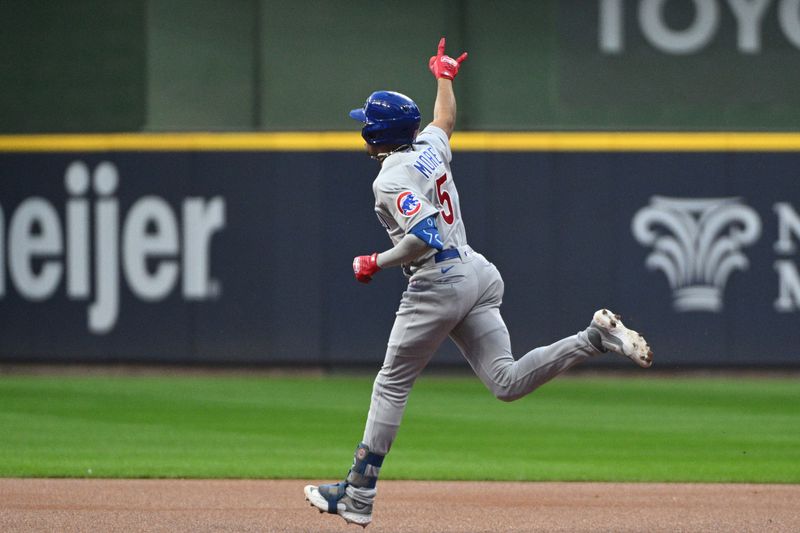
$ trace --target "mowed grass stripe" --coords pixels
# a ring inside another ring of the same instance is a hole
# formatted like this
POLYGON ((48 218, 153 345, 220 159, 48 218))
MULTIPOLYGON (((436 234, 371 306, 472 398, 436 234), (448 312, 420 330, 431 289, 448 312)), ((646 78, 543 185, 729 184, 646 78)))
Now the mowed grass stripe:
MULTIPOLYGON (((560 378, 520 401, 508 404, 495 400, 475 377, 423 377, 413 390, 399 436, 381 474, 384 479, 551 480, 745 482, 800 483, 800 385, 796 379, 672 378, 560 378)), ((0 476, 251 478, 342 478, 347 472, 353 450, 361 436, 371 393, 371 377, 278 378, 264 377, 40 377, 4 376, 0 380, 0 476)))

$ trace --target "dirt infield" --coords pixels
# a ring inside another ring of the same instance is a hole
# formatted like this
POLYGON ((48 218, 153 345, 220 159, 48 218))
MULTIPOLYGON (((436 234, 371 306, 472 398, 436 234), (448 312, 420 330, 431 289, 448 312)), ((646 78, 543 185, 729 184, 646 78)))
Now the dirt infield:
MULTIPOLYGON (((382 481, 372 525, 366 531, 383 532, 616 531, 737 531, 800 531, 800 485, 696 484, 503 483, 382 481)), ((0 479, 0 531, 108 531, 174 532, 179 531, 361 531, 359 526, 345 524, 340 517, 318 513, 303 500, 303 480, 103 480, 81 479, 0 479)))

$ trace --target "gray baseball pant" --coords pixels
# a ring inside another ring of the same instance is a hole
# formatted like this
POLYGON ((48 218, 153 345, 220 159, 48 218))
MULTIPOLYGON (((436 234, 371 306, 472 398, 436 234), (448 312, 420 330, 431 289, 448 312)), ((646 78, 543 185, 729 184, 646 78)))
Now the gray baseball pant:
POLYGON ((504 283, 496 267, 480 254, 465 246, 459 249, 462 256, 435 264, 432 260, 414 273, 402 298, 390 336, 384 363, 375 380, 363 441, 373 453, 384 455, 388 452, 399 428, 410 391, 416 379, 447 336, 452 338, 476 374, 499 400, 513 401, 526 395, 574 365, 600 352, 591 345, 584 330, 545 347, 536 348, 515 361, 511 353, 509 334, 499 311, 504 290, 504 283))

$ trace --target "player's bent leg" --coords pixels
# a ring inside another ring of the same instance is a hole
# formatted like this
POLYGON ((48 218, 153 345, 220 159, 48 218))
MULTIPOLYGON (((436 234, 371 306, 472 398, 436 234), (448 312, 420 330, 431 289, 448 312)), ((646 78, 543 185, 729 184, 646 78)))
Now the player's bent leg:
POLYGON ((643 368, 649 368, 653 362, 653 353, 649 345, 642 335, 635 331, 627 328, 622 322, 621 317, 606 309, 601 309, 595 313, 587 331, 592 342, 604 351, 612 351, 627 357, 643 368))
POLYGON ((591 345, 585 332, 580 332, 550 345, 534 349, 516 361, 511 353, 509 334, 497 307, 482 309, 470 314, 453 332, 451 336, 477 375, 499 400, 512 401, 525 396, 573 366, 600 352, 591 345))

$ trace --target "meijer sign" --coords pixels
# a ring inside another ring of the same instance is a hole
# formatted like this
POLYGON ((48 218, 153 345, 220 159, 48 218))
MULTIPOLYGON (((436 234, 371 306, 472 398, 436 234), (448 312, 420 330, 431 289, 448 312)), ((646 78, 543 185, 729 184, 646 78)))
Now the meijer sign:
POLYGON ((114 195, 120 185, 119 173, 113 163, 106 161, 97 165, 93 172, 81 161, 75 161, 66 168, 64 183, 68 195, 63 222, 54 204, 42 197, 29 197, 12 209, 0 204, 0 298, 5 297, 7 279, 21 297, 34 302, 48 300, 63 284, 69 300, 91 300, 87 314, 88 330, 101 335, 113 329, 118 318, 120 302, 120 284, 123 277, 131 290, 141 300, 155 302, 165 298, 181 281, 181 293, 186 300, 201 300, 218 295, 220 284, 209 276, 209 252, 214 235, 225 227, 225 202, 223 198, 185 198, 178 213, 159 196, 145 196, 136 201, 126 213, 120 213, 119 204, 114 195), (97 198, 90 201, 90 187, 97 198))
MULTIPOLYGON (((375 163, 357 151, 185 151, 0 153, 0 360, 342 365, 355 364, 380 365, 400 297, 408 282, 398 269, 385 269, 368 287, 353 280, 352 257, 391 246, 374 215, 371 183, 376 171, 375 163)), ((512 336, 516 355, 585 328, 596 308, 609 307, 645 333, 656 354, 656 367, 735 365, 800 365, 800 195, 797 178, 800 152, 786 151, 612 151, 458 151, 452 162, 471 245, 497 265, 507 285, 501 312, 512 336)), ((456 348, 446 341, 432 364, 465 365, 456 348)), ((625 365, 623 358, 597 358, 590 365, 625 365)))

